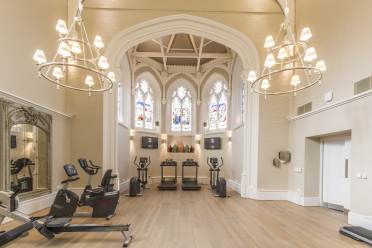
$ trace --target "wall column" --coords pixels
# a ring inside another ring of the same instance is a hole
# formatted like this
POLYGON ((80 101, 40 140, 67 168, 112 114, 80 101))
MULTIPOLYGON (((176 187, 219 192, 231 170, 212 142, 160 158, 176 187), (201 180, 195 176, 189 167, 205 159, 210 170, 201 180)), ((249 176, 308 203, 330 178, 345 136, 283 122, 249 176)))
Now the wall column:
MULTIPOLYGON (((118 175, 115 181, 115 187, 118 191, 120 188, 120 179, 117 160, 118 138, 118 116, 117 114, 118 110, 117 101, 118 87, 118 83, 114 83, 112 90, 104 92, 103 99, 103 151, 103 171, 106 171, 108 169, 112 169, 113 174, 118 175)), ((121 72, 120 68, 112 68, 112 71, 115 73, 117 81, 120 77, 121 72)))
POLYGON ((256 199, 257 197, 258 175, 258 154, 259 119, 259 96, 253 92, 252 93, 250 85, 247 81, 249 70, 245 69, 242 72, 241 76, 245 83, 244 86, 245 93, 244 110, 244 146, 246 150, 244 153, 243 162, 242 174, 241 179, 241 196, 244 197, 256 199))

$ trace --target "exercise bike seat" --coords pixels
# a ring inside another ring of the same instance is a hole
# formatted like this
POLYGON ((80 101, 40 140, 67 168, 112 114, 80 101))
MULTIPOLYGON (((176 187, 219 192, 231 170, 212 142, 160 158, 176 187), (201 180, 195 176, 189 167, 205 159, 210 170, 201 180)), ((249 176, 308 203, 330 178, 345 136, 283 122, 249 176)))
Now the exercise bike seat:
POLYGON ((105 173, 101 181, 101 185, 100 183, 99 188, 101 188, 106 192, 112 191, 113 189, 113 184, 111 184, 111 180, 118 177, 115 174, 113 177, 112 172, 112 170, 110 169, 108 169, 105 173))

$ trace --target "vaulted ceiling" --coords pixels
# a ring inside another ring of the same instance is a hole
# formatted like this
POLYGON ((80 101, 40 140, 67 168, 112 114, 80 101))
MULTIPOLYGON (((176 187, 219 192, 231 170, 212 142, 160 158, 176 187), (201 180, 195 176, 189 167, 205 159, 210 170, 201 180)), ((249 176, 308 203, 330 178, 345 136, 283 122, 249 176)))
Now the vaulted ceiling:
POLYGON ((222 60, 227 61, 232 59, 232 53, 230 49, 223 45, 210 40, 189 34, 178 33, 180 34, 174 34, 147 41, 137 45, 132 51, 132 56, 137 59, 141 59, 146 58, 163 65, 165 71, 167 71, 168 66, 193 66, 196 68, 196 72, 200 70, 201 66, 209 62, 216 60, 222 60))

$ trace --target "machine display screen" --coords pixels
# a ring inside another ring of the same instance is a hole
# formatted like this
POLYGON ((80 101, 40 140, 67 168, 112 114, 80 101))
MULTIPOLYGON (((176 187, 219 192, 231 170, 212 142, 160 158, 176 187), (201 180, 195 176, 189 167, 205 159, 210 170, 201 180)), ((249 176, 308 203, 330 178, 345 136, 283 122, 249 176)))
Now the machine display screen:
POLYGON ((208 150, 217 150, 221 149, 221 138, 219 137, 212 137, 210 138, 205 138, 204 141, 204 148, 208 150))
POLYGON ((153 137, 143 136, 142 139, 141 148, 148 149, 158 149, 158 139, 157 137, 153 137))

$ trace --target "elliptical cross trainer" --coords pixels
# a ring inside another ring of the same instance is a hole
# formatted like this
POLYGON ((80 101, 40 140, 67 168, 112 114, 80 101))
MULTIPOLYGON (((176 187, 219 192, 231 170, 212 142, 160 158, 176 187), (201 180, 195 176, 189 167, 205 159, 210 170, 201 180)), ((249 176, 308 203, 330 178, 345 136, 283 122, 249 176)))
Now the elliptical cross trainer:
POLYGON ((130 180, 129 191, 128 196, 131 197, 142 196, 142 193, 145 188, 146 190, 146 186, 148 182, 147 178, 148 176, 148 168, 151 164, 151 160, 150 156, 148 157, 140 157, 138 164, 137 161, 137 155, 134 160, 134 164, 136 165, 137 169, 138 176, 136 177, 132 177, 130 180))
POLYGON ((209 170, 210 174, 210 185, 211 189, 215 194, 215 195, 219 197, 223 197, 223 198, 227 196, 226 187, 226 182, 225 178, 219 176, 220 171, 223 164, 224 164, 222 156, 221 158, 221 162, 218 161, 218 158, 214 157, 208 158, 207 156, 207 163, 210 168, 209 170))

